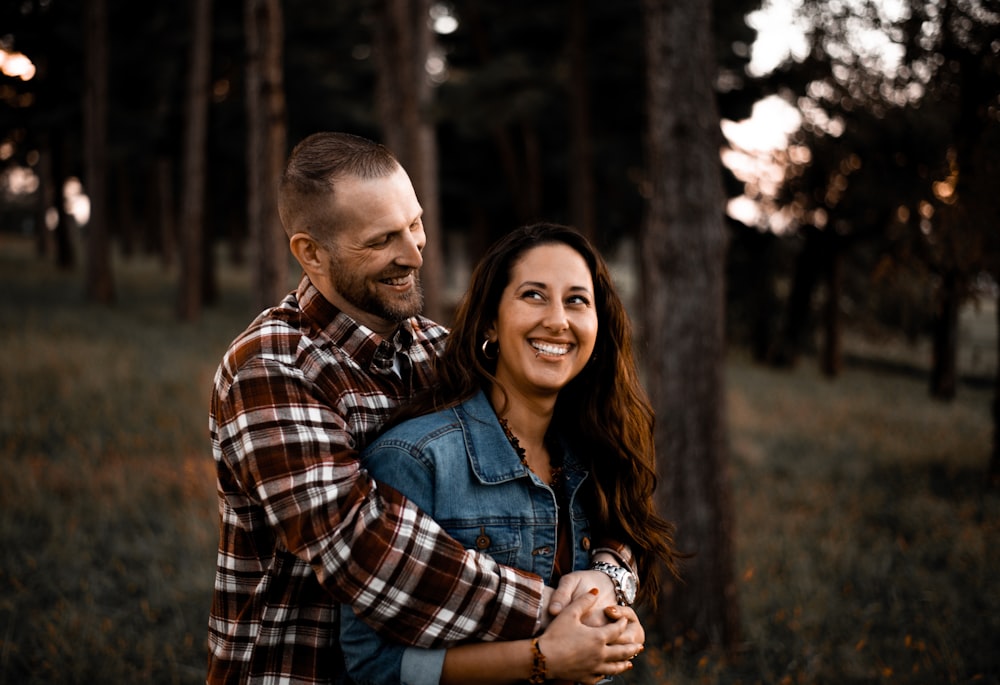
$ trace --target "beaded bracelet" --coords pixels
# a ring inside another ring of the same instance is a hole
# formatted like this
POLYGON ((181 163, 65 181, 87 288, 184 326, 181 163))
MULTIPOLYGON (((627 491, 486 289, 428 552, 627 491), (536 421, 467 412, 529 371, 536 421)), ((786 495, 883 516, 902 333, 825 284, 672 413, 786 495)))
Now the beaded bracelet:
POLYGON ((538 638, 534 638, 531 643, 532 655, 532 667, 529 675, 528 682, 533 685, 539 685, 544 683, 546 679, 546 659, 540 648, 538 638))

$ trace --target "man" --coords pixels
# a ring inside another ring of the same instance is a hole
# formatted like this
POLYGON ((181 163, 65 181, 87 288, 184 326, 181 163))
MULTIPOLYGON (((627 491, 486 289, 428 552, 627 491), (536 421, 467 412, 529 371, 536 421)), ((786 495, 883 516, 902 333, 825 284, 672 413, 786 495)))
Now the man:
MULTIPOLYGON (((279 187, 279 212, 292 252, 305 273, 298 287, 277 306, 260 314, 229 348, 216 374, 210 412, 210 429, 218 479, 220 535, 216 581, 209 626, 209 683, 345 683, 338 639, 338 604, 350 603, 362 618, 389 638, 417 646, 439 646, 463 639, 492 640, 532 636, 544 624, 549 593, 539 578, 503 566, 452 541, 435 522, 394 491, 373 482, 359 466, 357 455, 375 436, 392 410, 430 380, 431 363, 448 331, 419 315, 423 305, 418 276, 425 240, 420 207, 407 174, 386 148, 354 135, 323 133, 308 137, 293 149, 279 187)), ((592 571, 577 574, 551 598, 553 606, 568 601, 574 590, 598 586, 610 597, 616 589, 604 574, 592 571)), ((628 563, 627 549, 600 550, 601 559, 628 563)))

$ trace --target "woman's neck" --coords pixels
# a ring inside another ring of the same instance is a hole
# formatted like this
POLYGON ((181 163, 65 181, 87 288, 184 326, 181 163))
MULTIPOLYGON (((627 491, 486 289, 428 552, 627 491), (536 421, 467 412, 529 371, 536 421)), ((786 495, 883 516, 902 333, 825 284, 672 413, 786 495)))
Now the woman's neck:
POLYGON ((492 403, 510 440, 527 467, 546 482, 552 481, 554 473, 546 440, 555 404, 555 397, 551 402, 527 401, 523 397, 508 396, 505 404, 503 394, 495 385, 491 394, 492 403), (497 410, 502 407, 502 412, 497 410))
POLYGON ((532 400, 509 393, 505 395, 498 385, 494 385, 491 390, 490 397, 494 409, 500 417, 505 419, 510 429, 516 436, 526 451, 543 449, 546 435, 550 426, 555 404, 555 396, 551 399, 536 399, 532 400))

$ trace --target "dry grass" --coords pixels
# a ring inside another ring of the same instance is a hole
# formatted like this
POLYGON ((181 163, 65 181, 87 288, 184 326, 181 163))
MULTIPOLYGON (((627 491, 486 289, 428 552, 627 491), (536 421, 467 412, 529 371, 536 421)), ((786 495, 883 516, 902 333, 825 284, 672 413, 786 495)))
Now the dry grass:
POLYGON ((216 540, 214 478, 208 447, 206 410, 212 372, 226 345, 244 322, 241 317, 210 312, 198 324, 178 325, 173 320, 170 294, 159 266, 141 259, 119 266, 119 305, 110 309, 83 303, 78 274, 61 274, 33 260, 29 244, 5 238, 0 244, 0 436, 5 475, 0 492, 0 683, 203 683, 205 630, 216 540))
MULTIPOLYGON (((204 639, 216 540, 214 482, 208 446, 206 410, 211 375, 228 342, 247 321, 242 282, 230 274, 222 307, 192 325, 173 320, 169 278, 154 262, 135 260, 117 265, 119 303, 112 309, 83 303, 78 274, 60 274, 34 260, 29 243, 0 236, 0 446, 5 474, 0 491, 0 683, 198 683, 204 680, 204 639)), ((713 654, 668 659, 651 647, 629 683, 1000 683, 1000 579, 1000 495, 985 490, 982 478, 990 445, 992 388, 963 386, 955 403, 930 401, 923 378, 850 369, 836 382, 825 381, 808 365, 783 374, 757 368, 734 353, 729 366, 733 477, 738 529, 737 550, 745 645, 740 662, 729 665, 713 654)))

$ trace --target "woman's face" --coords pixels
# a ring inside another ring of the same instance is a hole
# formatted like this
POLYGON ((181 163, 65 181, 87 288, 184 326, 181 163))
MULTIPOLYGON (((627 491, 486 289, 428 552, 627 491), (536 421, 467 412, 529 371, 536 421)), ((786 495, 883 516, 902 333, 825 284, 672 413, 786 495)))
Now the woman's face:
POLYGON ((584 258, 572 248, 562 243, 550 243, 530 249, 513 265, 510 281, 502 293, 496 321, 489 334, 499 342, 496 377, 508 393, 528 398, 555 395, 583 369, 592 355, 598 330, 598 321, 591 273, 584 258))

